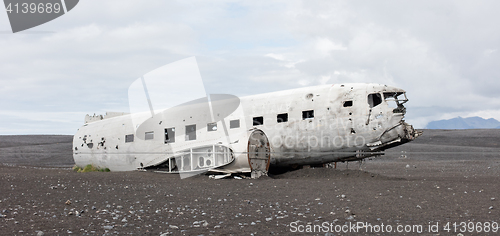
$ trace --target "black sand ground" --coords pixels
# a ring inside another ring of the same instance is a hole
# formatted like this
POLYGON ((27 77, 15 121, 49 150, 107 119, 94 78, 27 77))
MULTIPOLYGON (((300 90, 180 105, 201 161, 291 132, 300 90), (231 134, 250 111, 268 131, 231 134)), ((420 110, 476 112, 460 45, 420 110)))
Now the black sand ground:
POLYGON ((73 136, 67 135, 0 135, 0 162, 4 164, 44 167, 70 167, 74 165, 74 162, 72 156, 72 142, 73 136))
POLYGON ((176 175, 142 172, 76 173, 68 168, 73 165, 71 154, 71 136, 0 136, 0 160, 4 165, 0 166, 0 235, 7 235, 59 235, 95 235, 110 234, 155 235, 167 234, 180 235, 294 235, 387 235, 387 229, 393 229, 391 235, 500 235, 500 228, 494 233, 495 222, 500 223, 500 130, 464 130, 460 131, 426 130, 423 136, 413 142, 390 150, 386 156, 363 162, 360 171, 358 163, 341 164, 336 169, 316 168, 303 169, 257 180, 243 179, 213 180, 204 175, 182 180, 176 175), (365 223, 373 226, 363 228, 341 227, 365 223), (312 233, 291 232, 309 229, 316 231, 312 233), (438 232, 429 232, 429 225, 437 227, 438 232), (412 231, 397 233, 398 229, 412 231), (349 232, 335 232, 339 229, 349 232))

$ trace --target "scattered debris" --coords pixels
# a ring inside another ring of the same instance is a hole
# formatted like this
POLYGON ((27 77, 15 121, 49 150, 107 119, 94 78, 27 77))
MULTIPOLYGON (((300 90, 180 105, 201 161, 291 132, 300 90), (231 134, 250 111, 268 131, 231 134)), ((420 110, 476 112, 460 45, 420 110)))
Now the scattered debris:
POLYGON ((231 176, 230 172, 229 174, 219 175, 210 175, 209 178, 212 179, 223 179, 231 176))

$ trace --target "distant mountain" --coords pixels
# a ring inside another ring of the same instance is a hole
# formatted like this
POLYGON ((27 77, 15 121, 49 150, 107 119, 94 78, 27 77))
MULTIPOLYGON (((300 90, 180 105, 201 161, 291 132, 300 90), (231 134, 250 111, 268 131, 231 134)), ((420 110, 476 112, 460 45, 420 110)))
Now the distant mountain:
POLYGON ((475 117, 470 117, 466 118, 458 117, 447 120, 443 120, 433 121, 427 124, 426 129, 500 129, 500 122, 493 118, 487 119, 482 118, 477 116, 475 117))

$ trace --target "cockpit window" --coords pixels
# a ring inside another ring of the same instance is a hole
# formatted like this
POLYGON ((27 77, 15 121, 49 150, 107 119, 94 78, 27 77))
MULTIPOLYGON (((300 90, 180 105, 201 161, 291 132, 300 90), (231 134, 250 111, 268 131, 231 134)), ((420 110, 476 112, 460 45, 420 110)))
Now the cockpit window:
POLYGON ((395 92, 387 92, 383 93, 384 95, 384 99, 392 99, 390 98, 395 99, 397 97, 397 93, 395 92))
POLYGON ((387 103, 389 107, 393 108, 393 112, 396 113, 405 113, 406 108, 402 105, 408 101, 408 100, 405 93, 403 92, 384 92, 383 95, 384 95, 384 99, 387 103))
POLYGON ((397 102, 395 102, 397 99, 398 94, 394 92, 385 92, 384 94, 383 92, 384 98, 384 100, 387 101, 388 106, 391 108, 397 108, 397 102))
POLYGON ((382 98, 380 94, 378 93, 372 93, 374 94, 369 94, 368 97, 368 103, 370 107, 371 108, 372 108, 380 104, 381 104, 382 100, 382 98))

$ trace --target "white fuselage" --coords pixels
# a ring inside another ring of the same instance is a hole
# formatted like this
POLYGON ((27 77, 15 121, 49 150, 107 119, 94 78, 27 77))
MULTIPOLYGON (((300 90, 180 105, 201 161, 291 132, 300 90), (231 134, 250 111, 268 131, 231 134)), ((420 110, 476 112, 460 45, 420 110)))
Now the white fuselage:
POLYGON ((78 130, 74 137, 73 146, 75 163, 79 166, 91 164, 116 171, 125 171, 157 166, 172 158, 182 156, 187 159, 177 164, 178 169, 192 169, 212 166, 219 172, 250 172, 249 155, 249 137, 253 131, 260 130, 267 136, 269 148, 271 166, 313 165, 339 161, 358 160, 372 155, 376 152, 413 140, 419 134, 403 121, 405 110, 403 103, 407 101, 404 90, 379 84, 336 84, 302 88, 249 96, 240 98, 228 96, 218 100, 214 97, 209 100, 203 99, 158 112, 122 115, 87 123, 78 130), (204 151, 213 152, 217 149, 223 152, 230 151, 233 159, 229 160, 221 154, 220 160, 204 151))

